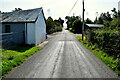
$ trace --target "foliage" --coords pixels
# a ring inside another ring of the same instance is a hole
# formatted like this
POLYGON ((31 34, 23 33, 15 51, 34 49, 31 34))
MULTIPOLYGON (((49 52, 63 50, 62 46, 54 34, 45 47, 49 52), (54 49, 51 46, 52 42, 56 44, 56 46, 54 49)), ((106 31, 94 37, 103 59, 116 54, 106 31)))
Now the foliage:
POLYGON ((120 59, 120 31, 119 33, 118 29, 116 29, 112 30, 108 28, 109 29, 103 29, 95 30, 87 31, 87 41, 92 43, 93 44, 97 44, 100 49, 105 52, 109 54, 107 55, 114 55, 115 57, 119 57, 120 59))
POLYGON ((71 30, 75 33, 82 33, 82 24, 81 20, 77 19, 72 23, 72 29, 74 30, 71 30))
POLYGON ((106 53, 102 51, 98 48, 97 49, 97 45, 95 43, 94 45, 90 42, 84 42, 82 41, 82 37, 80 36, 75 37, 87 48, 99 58, 108 66, 120 76, 120 59, 118 58, 114 58, 114 56, 110 56, 106 53))
POLYGON ((61 26, 57 27, 56 28, 56 32, 62 31, 63 27, 61 26))
POLYGON ((63 21, 60 17, 58 20, 54 20, 55 28, 56 33, 57 32, 62 31, 63 27, 64 19, 63 21))
POLYGON ((85 21, 86 24, 93 24, 92 19, 91 21, 88 17, 85 21))
POLYGON ((52 18, 53 17, 48 17, 48 19, 46 21, 46 27, 47 33, 53 33, 54 31, 55 25, 54 27, 54 22, 52 18))
POLYGON ((64 20, 63 20, 60 18, 59 17, 58 21, 62 26, 63 27, 64 20))
POLYGON ((15 8, 15 10, 12 10, 12 12, 19 11, 23 10, 20 8, 15 8))
POLYGON ((13 69, 15 67, 16 67, 25 61, 29 56, 33 55, 33 54, 41 49, 40 47, 25 46, 21 46, 19 47, 15 47, 10 50, 8 50, 2 49, 2 77, 5 77, 7 73, 13 69))
POLYGON ((60 17, 58 20, 53 20, 52 17, 48 17, 48 19, 46 21, 47 33, 50 34, 54 32, 62 31, 64 20, 63 21, 60 17))
POLYGON ((97 19, 99 20, 95 20, 95 23, 98 24, 103 24, 105 20, 106 21, 112 21, 112 18, 110 13, 108 12, 106 13, 101 13, 99 18, 97 19))
POLYGON ((67 24, 67 29, 71 31, 71 32, 77 33, 81 33, 82 31, 82 22, 80 17, 78 16, 73 16, 69 17, 71 16, 67 16, 64 18, 68 21, 66 22, 67 24), (71 30, 71 29, 72 29, 73 30, 71 30))
POLYGON ((110 11, 114 12, 113 13, 113 17, 116 18, 118 17, 118 12, 117 14, 116 8, 112 8, 114 9, 110 11))
POLYGON ((68 31, 70 27, 71 29, 72 27, 73 22, 77 19, 81 20, 82 19, 78 16, 66 16, 65 19, 67 20, 66 24, 67 22, 67 27, 68 31))
POLYGON ((87 40, 86 44, 94 54, 94 50, 98 49, 104 53, 97 53, 95 50, 95 54, 101 59, 116 72, 120 75, 120 12, 118 13, 114 7, 113 10, 110 10, 114 13, 112 14, 108 13, 110 12, 105 13, 101 13, 100 17, 96 17, 95 21, 93 22, 96 24, 104 24, 104 27, 102 28, 97 29, 99 30, 87 30, 86 34, 87 40))
POLYGON ((70 30, 68 31, 73 32, 73 29, 71 28, 68 29, 70 30))
MULTIPOLYGON (((68 21, 66 22, 67 24, 67 29, 74 33, 82 33, 82 22, 81 17, 77 16, 67 16, 64 18, 68 21), (71 29, 72 29, 72 30, 71 31, 71 29)), ((91 21, 88 17, 85 21, 86 24, 92 24, 93 23, 92 20, 91 21)))
POLYGON ((109 28, 113 29, 117 27, 120 27, 120 11, 118 11, 117 13, 116 8, 112 8, 114 9, 110 11, 112 11, 112 14, 108 13, 110 12, 105 13, 101 13, 99 17, 97 19, 97 16, 94 22, 96 24, 104 24, 105 27, 109 27, 109 28))

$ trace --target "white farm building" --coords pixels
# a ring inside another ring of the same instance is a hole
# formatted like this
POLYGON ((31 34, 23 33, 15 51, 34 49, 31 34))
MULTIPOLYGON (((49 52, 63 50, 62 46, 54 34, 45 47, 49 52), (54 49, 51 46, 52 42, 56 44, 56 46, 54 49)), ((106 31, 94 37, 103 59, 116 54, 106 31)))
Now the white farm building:
MULTIPOLYGON (((9 38, 9 35, 14 35, 15 37, 15 38, 13 37, 10 41, 9 39, 9 43, 13 42, 17 44, 29 44, 29 45, 33 44, 38 45, 46 39, 46 24, 44 15, 43 10, 42 8, 35 8, 37 9, 32 9, 19 11, 4 13, 2 15, 2 19, 0 16, 0 22, 2 22, 2 37, 4 38, 1 38, 6 40, 8 39, 4 39, 8 37, 4 37, 3 33, 4 34, 7 35, 9 38), (16 38, 17 37, 19 38, 16 38)), ((3 42, 7 43, 8 42, 3 40, 3 42)))

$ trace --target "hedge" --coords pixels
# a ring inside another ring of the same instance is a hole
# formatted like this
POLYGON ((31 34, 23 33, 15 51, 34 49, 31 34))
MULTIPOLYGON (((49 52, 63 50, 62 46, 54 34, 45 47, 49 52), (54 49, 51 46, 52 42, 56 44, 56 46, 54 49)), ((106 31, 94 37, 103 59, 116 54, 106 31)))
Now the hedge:
POLYGON ((95 47, 97 47, 103 51, 107 53, 109 54, 107 55, 113 55, 118 58, 120 58, 120 31, 116 30, 117 29, 111 30, 100 29, 98 30, 88 30, 87 33, 87 41, 90 42, 92 42, 90 43, 97 46, 95 47))

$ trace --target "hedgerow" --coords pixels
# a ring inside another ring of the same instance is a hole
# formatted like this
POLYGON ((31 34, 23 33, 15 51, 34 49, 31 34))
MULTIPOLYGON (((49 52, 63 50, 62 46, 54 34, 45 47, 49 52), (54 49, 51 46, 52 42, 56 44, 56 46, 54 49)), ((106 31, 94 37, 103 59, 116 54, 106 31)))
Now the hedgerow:
POLYGON ((82 37, 80 36, 75 37, 87 48, 93 53, 100 59, 109 67, 114 71, 120 76, 120 58, 116 58, 116 57, 112 55, 113 56, 107 55, 110 53, 105 53, 104 51, 100 50, 101 49, 96 47, 98 47, 96 43, 95 45, 90 42, 86 41, 87 42, 83 41, 82 42, 82 37))
POLYGON ((88 29, 87 34, 88 34, 87 37, 87 41, 92 43, 93 45, 97 45, 98 48, 107 53, 109 54, 107 55, 112 55, 116 57, 116 58, 120 58, 120 31, 116 29, 112 30, 104 29, 100 29, 98 30, 91 30, 89 31, 88 29))

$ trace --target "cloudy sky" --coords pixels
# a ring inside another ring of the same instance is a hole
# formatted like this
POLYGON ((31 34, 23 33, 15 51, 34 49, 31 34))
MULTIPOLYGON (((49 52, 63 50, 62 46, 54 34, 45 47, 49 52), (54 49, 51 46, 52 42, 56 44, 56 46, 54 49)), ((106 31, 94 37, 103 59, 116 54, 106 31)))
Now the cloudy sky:
MULTIPOLYGON (((60 16, 63 20, 65 17, 65 15, 66 17, 73 6, 76 1, 77 0, 0 0, 0 10, 3 12, 9 12, 13 10, 15 8, 22 8, 23 10, 36 8, 41 7, 43 7, 45 16, 47 18, 48 16, 52 16, 53 19, 58 19, 60 16)), ((85 0, 85 10, 86 8, 85 14, 85 18, 89 18, 93 20, 94 20, 96 16, 103 12, 111 11, 113 8, 113 7, 117 9, 118 9, 118 3, 120 0, 85 0), (95 13, 98 12, 98 14, 95 13)), ((78 0, 77 4, 76 5, 72 11, 69 15, 69 16, 73 15, 73 12, 75 16, 81 16, 82 14, 82 0, 78 0)))

